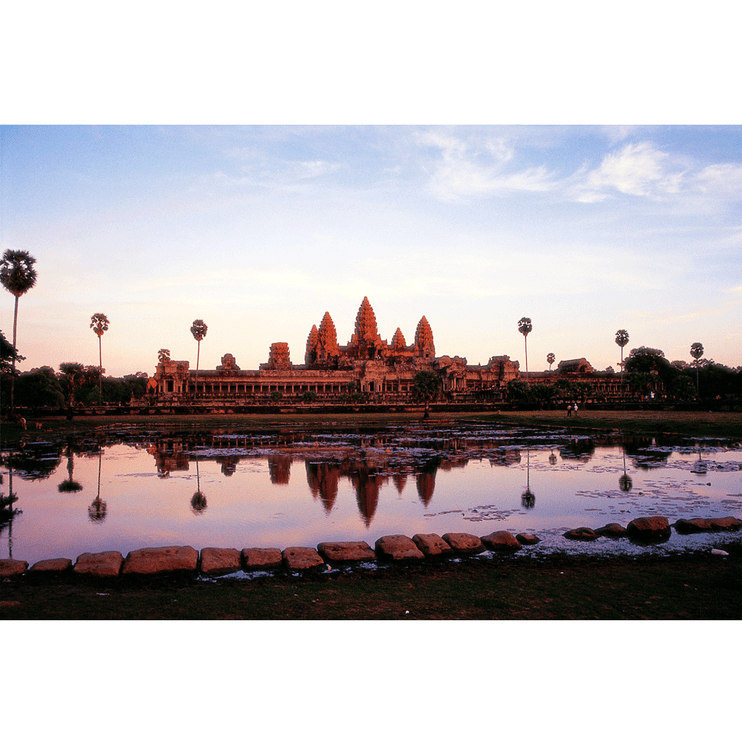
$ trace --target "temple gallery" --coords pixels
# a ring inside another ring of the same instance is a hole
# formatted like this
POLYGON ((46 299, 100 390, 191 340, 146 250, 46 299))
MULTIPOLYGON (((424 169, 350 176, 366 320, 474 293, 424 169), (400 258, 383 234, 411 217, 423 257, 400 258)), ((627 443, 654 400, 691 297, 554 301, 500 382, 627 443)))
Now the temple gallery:
POLYGON ((464 357, 445 355, 437 356, 432 328, 424 315, 419 319, 412 344, 408 344, 400 328, 396 329, 390 341, 382 339, 377 327, 376 316, 368 298, 364 297, 356 316, 353 334, 345 346, 339 344, 335 325, 329 312, 309 331, 302 365, 292 363, 287 342, 275 342, 270 347, 268 361, 255 370, 241 370, 233 354, 225 353, 216 369, 191 369, 189 361, 171 360, 169 352, 162 349, 154 376, 149 381, 148 391, 159 403, 176 404, 190 400, 217 401, 230 405, 251 404, 280 401, 329 402, 352 401, 400 403, 413 400, 413 381, 420 372, 431 372, 440 380, 440 399, 450 402, 503 401, 509 382, 520 380, 530 384, 555 382, 562 378, 590 381, 596 397, 607 399, 622 394, 619 376, 610 372, 595 372, 585 358, 561 362, 555 371, 522 373, 518 362, 506 355, 492 356, 486 364, 471 365, 464 357))

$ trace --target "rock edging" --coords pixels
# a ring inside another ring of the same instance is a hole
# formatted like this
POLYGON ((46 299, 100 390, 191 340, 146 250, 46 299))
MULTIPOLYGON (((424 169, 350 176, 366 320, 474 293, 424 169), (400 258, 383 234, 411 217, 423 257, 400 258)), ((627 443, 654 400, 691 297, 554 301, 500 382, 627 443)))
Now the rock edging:
MULTIPOLYGON (((471 556, 487 551, 508 554, 541 540, 535 535, 526 533, 515 534, 502 530, 480 537, 468 533, 416 534, 411 538, 403 535, 384 536, 376 540, 373 548, 363 541, 349 542, 322 542, 315 549, 310 547, 264 548, 203 548, 200 553, 190 546, 148 547, 130 552, 125 558, 119 551, 80 554, 74 563, 69 559, 44 559, 31 566, 24 560, 0 559, 0 579, 11 579, 26 575, 58 575, 70 573, 83 576, 110 577, 122 575, 135 576, 182 574, 217 576, 234 573, 241 570, 249 571, 285 569, 291 572, 321 571, 335 565, 381 561, 393 563, 428 561, 454 556, 471 556)), ((737 531, 742 527, 742 521, 735 517, 679 519, 671 526, 667 518, 660 515, 633 519, 626 528, 614 522, 596 530, 580 527, 566 531, 563 536, 571 540, 593 541, 601 537, 616 538, 626 537, 639 544, 657 543, 669 539, 672 527, 679 534, 737 531)))

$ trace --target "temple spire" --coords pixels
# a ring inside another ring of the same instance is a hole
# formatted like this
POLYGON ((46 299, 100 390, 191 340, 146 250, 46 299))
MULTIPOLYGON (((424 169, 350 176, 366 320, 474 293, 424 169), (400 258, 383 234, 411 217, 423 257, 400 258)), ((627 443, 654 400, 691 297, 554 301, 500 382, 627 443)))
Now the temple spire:
POLYGON ((419 322, 416 330, 415 343, 416 354, 420 357, 425 358, 435 358, 435 349, 432 330, 425 316, 423 316, 419 322))
POLYGON ((354 355, 359 358, 374 359, 386 344, 379 336, 375 314, 367 297, 364 297, 357 314, 354 332, 349 343, 349 348, 353 348, 354 355))

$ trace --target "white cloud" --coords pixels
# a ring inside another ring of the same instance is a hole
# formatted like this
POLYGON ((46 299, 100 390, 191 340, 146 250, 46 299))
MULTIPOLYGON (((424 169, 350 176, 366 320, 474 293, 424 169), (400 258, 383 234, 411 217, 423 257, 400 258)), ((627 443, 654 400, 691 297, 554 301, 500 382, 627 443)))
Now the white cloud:
POLYGON ((551 176, 545 166, 533 167, 507 173, 503 172, 506 166, 513 161, 516 152, 502 139, 487 139, 477 147, 441 131, 429 131, 417 136, 421 145, 440 149, 440 158, 433 163, 429 184, 429 188, 436 197, 449 201, 467 197, 484 196, 519 191, 546 191, 553 187, 551 176))
POLYGON ((581 170, 572 178, 579 182, 575 190, 576 200, 584 202, 603 201, 615 192, 628 195, 655 198, 663 198, 670 194, 676 194, 680 189, 685 170, 675 167, 667 154, 656 149, 648 142, 626 145, 617 152, 606 155, 598 168, 589 171, 581 170))
POLYGON ((719 196, 726 196, 738 199, 742 193, 742 166, 731 164, 715 164, 706 167, 695 176, 693 182, 698 191, 719 196))

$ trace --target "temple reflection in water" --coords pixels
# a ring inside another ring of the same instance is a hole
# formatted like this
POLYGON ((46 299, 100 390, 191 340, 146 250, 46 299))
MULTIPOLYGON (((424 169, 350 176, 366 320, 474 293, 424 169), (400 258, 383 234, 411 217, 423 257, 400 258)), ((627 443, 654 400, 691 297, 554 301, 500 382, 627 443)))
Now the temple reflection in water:
MULTIPOLYGON (((266 461, 271 485, 283 486, 290 484, 293 461, 304 461, 307 483, 312 496, 320 501, 327 515, 332 511, 338 496, 341 480, 346 479, 354 489, 359 513, 366 526, 370 526, 376 512, 382 487, 390 483, 401 496, 411 475, 414 479, 419 500, 426 507, 431 503, 434 494, 437 470, 464 467, 470 457, 461 449, 466 448, 460 440, 426 441, 428 456, 422 456, 420 450, 411 445, 417 441, 409 441, 414 455, 400 457, 398 451, 392 456, 385 436, 370 436, 361 438, 360 446, 334 447, 331 452, 314 444, 307 448, 302 436, 284 435, 278 444, 295 449, 279 453, 272 452, 259 456, 248 453, 245 447, 255 443, 249 436, 205 439, 166 438, 148 447, 148 453, 154 458, 159 477, 166 477, 174 471, 189 472, 191 462, 208 457, 221 464, 221 471, 226 477, 234 474, 240 461, 260 458, 266 461), (245 450, 244 454, 226 454, 228 448, 245 450), (447 455, 441 456, 436 453, 445 450, 447 455), (331 460, 320 460, 330 455, 331 460)), ((511 451, 506 457, 507 464, 516 462, 520 458, 511 451)))
POLYGON ((740 497, 728 494, 738 486, 742 446, 703 441, 682 445, 672 438, 640 437, 619 441, 614 434, 577 435, 567 432, 502 427, 493 422, 377 424, 369 421, 350 424, 305 425, 300 422, 246 429, 147 428, 128 426, 78 435, 24 441, 20 446, 0 451, 0 495, 17 498, 0 525, 0 554, 28 559, 72 557, 85 551, 127 550, 170 543, 223 547, 311 545, 328 540, 369 540, 393 533, 469 532, 478 534, 497 529, 540 531, 583 525, 599 528, 609 522, 623 523, 649 510, 712 517, 738 511, 740 497))

